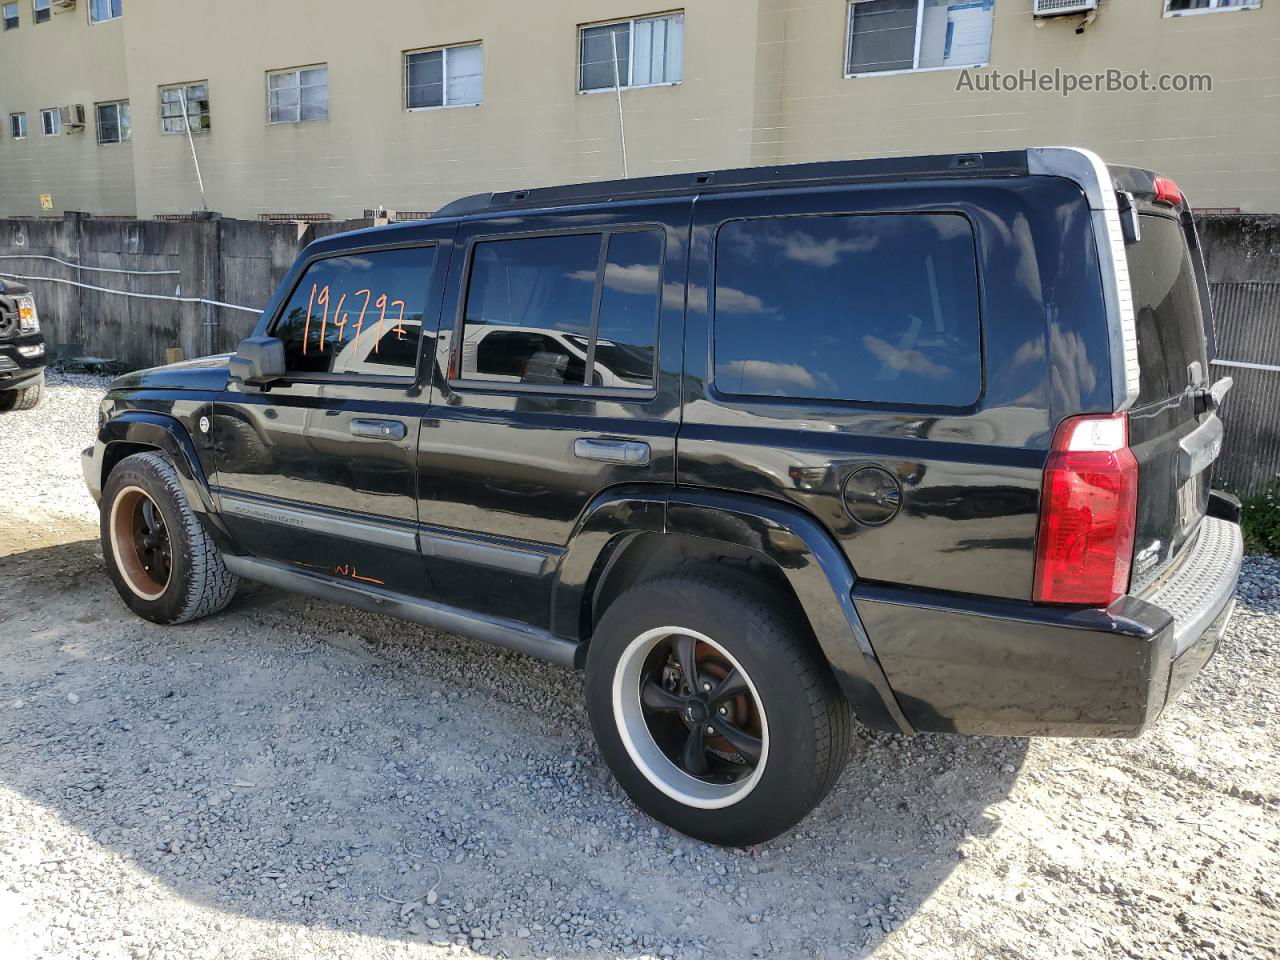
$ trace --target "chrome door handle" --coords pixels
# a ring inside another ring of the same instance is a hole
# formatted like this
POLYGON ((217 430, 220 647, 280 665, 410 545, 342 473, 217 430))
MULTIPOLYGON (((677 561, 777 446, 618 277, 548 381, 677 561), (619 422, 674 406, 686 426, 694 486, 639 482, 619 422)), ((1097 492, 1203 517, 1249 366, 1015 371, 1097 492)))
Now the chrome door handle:
POLYGON ((577 438, 574 444, 574 453, 576 457, 583 459, 637 466, 644 466, 650 463, 651 451, 648 443, 639 441, 616 440, 592 438, 577 438))
POLYGON ((358 437, 396 441, 404 439, 406 432, 405 426, 401 421, 377 419, 352 419, 349 426, 351 434, 358 437))

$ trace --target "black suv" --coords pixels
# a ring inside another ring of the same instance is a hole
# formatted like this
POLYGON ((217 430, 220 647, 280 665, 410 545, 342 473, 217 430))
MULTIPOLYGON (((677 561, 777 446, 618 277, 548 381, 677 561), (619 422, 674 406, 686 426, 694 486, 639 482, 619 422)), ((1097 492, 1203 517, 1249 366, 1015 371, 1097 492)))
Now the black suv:
POLYGON ((640 807, 688 834, 727 845, 762 841, 796 824, 834 785, 850 751, 852 721, 895 733, 1138 736, 1212 654, 1229 616, 1241 559, 1238 503, 1206 483, 1223 435, 1216 409, 1230 381, 1209 382, 1212 324, 1192 214, 1172 181, 1068 147, 1009 152, 751 169, 481 195, 453 202, 430 220, 324 238, 307 247, 238 353, 133 373, 116 381, 102 406, 98 442, 83 455, 87 485, 100 501, 105 564, 122 598, 143 618, 174 624, 222 609, 241 577, 442 628, 586 671, 587 708, 604 760, 640 807))
POLYGON ((0 412, 14 410, 27 410, 35 407, 43 395, 45 359, 45 341, 40 332, 40 323, 34 299, 28 287, 14 281, 0 278, 0 412))

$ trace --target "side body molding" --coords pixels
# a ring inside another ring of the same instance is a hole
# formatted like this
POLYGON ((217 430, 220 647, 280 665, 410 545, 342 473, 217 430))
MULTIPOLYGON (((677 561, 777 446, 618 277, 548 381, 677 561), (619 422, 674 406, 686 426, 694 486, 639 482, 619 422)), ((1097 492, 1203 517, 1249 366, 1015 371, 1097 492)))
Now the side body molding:
POLYGON ((155 449, 165 453, 174 465, 188 501, 223 552, 240 553, 234 541, 222 523, 197 451, 188 430, 178 419, 164 414, 139 410, 128 410, 113 417, 97 431, 102 460, 98 465, 97 493, 105 482, 106 467, 118 461, 111 447, 118 444, 155 449))

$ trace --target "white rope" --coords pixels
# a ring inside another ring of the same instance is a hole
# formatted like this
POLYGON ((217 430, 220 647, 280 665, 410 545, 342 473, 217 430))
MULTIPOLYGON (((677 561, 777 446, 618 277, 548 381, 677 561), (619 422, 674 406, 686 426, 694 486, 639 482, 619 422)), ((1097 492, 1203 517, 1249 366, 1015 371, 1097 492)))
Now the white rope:
POLYGON ((257 314, 261 313, 260 309, 197 297, 186 297, 136 293, 95 286, 58 278, 30 276, 0 272, 0 276, 21 280, 32 280, 58 283, 98 292, 134 298, 186 303, 203 304, 257 314))
POLYGON ((53 262, 80 270, 105 273, 137 275, 180 275, 180 270, 170 270, 148 271, 108 268, 86 266, 46 255, 31 255, 0 255, 0 260, 27 259, 45 260, 53 262))

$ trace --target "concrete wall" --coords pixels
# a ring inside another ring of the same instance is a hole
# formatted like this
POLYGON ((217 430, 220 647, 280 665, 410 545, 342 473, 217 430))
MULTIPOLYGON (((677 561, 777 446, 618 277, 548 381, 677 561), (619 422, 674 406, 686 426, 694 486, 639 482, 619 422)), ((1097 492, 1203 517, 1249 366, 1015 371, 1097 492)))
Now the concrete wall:
MULTIPOLYGON (((198 210, 200 198, 187 137, 160 133, 159 86, 208 80, 212 130, 195 138, 210 208, 238 217, 285 211, 356 217, 367 207, 428 211, 469 192, 616 177, 622 172, 614 94, 576 92, 578 24, 672 10, 629 0, 466 0, 378 0, 376 16, 338 0, 225 0, 217 4, 173 4, 171 0, 129 0, 121 20, 90 27, 84 4, 35 26, 23 0, 20 30, 0 33, 0 112, 23 108, 35 135, 20 144, 0 137, 0 215, 37 214, 39 193, 53 193, 55 209, 147 215, 198 210), (482 41, 485 96, 480 106, 409 112, 403 106, 403 54, 410 49, 482 41), (71 137, 39 138, 38 108, 64 102, 92 103, 126 95, 132 103, 133 146, 97 146, 92 129, 71 137), (266 73, 271 70, 320 63, 329 65, 329 120, 272 126, 266 122, 266 73)), ((996 0, 990 66, 1011 73, 1023 68, 1209 73, 1212 93, 1020 93, 956 91, 959 70, 845 78, 846 0, 686 0, 683 83, 624 91, 622 97, 632 175, 845 157, 991 149, 1064 142, 1094 147, 1110 160, 1156 167, 1176 178, 1197 206, 1280 213, 1280 113, 1275 66, 1280 60, 1280 0, 1264 0, 1261 9, 1164 19, 1162 0, 1103 0, 1099 18, 1079 36, 1076 17, 1039 22, 1030 15, 1032 0, 996 0)))
POLYGON ((787 0, 781 107, 771 122, 761 122, 757 138, 778 141, 773 155, 781 162, 852 157, 1011 148, 1062 142, 1092 148, 1109 161, 1158 169, 1174 178, 1196 207, 1235 207, 1254 212, 1280 212, 1280 107, 1275 66, 1280 60, 1280 3, 1267 0, 1261 8, 1163 19, 1161 0, 1103 0, 1097 21, 1077 36, 1078 17, 1037 21, 1031 16, 1032 0, 995 0, 990 67, 1011 73, 1032 68, 1092 73, 1114 68, 1129 71, 1207 73, 1213 77, 1213 93, 1077 93, 1067 99, 1054 92, 957 92, 958 70, 844 78, 841 67, 845 12, 843 3, 787 0))
MULTIPOLYGON (((178 222, 98 220, 71 214, 60 220, 0 220, 0 273, 65 280, 134 294, 198 297, 260 309, 265 306, 300 250, 319 234, 371 225, 365 220, 314 225, 227 220, 183 221, 178 222), (131 271, 178 271, 174 274, 97 273, 37 258, 48 255, 75 264, 131 271)), ((35 293, 46 338, 54 345, 78 344, 86 354, 119 359, 136 368, 162 363, 166 347, 180 347, 188 357, 230 350, 256 326, 257 314, 203 305, 123 296, 45 280, 26 280, 35 293)))

